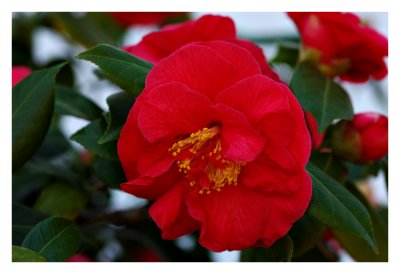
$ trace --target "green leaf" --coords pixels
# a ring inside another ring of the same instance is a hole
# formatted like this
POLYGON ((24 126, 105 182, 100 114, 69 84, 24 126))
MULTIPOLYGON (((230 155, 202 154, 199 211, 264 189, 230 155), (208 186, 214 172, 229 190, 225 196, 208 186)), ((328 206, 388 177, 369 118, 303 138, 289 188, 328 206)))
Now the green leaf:
POLYGON ((295 43, 283 43, 278 45, 278 50, 277 54, 271 61, 272 64, 279 63, 283 63, 287 64, 293 68, 296 66, 299 55, 299 44, 295 43))
POLYGON ((94 175, 97 177, 104 183, 111 187, 118 188, 121 183, 126 182, 126 179, 120 162, 107 159, 100 157, 96 157, 93 161, 93 167, 94 175))
POLYGON ((318 151, 313 153, 310 159, 312 163, 319 167, 322 171, 326 173, 334 179, 343 184, 344 184, 348 174, 348 171, 346 167, 336 156, 331 153, 321 152, 318 151))
POLYGON ((288 235, 289 235, 293 242, 293 256, 296 257, 304 254, 309 251, 317 245, 321 240, 325 231, 326 227, 314 218, 310 216, 307 212, 306 214, 294 223, 288 235))
POLYGON ((111 141, 104 144, 99 144, 98 141, 103 135, 107 127, 106 122, 103 118, 99 118, 77 132, 71 136, 71 140, 73 140, 83 145, 87 149, 97 155, 113 160, 119 160, 117 153, 117 148, 116 141, 111 141))
POLYGON ((152 64, 133 55, 125 51, 109 45, 100 44, 78 55, 77 58, 87 60, 92 62, 102 69, 107 77, 123 89, 135 95, 137 95, 143 90, 146 77, 152 66, 152 64))
POLYGON ((249 248, 241 251, 240 261, 245 262, 290 262, 292 257, 293 251, 293 242, 289 236, 285 236, 274 243, 271 247, 267 248, 258 247, 256 248, 249 248))
POLYGON ((35 153, 34 158, 48 159, 53 158, 62 154, 73 148, 72 147, 70 142, 64 135, 59 128, 57 123, 53 122, 55 121, 54 119, 51 125, 43 142, 37 152, 35 153))
POLYGON ((131 95, 125 92, 121 92, 112 95, 107 98, 107 103, 109 106, 109 111, 108 124, 107 129, 103 136, 98 140, 99 144, 103 144, 107 142, 119 139, 120 132, 122 128, 125 123, 130 110, 135 102, 135 98, 131 95))
POLYGON ((122 35, 123 29, 118 27, 112 20, 112 19, 104 15, 88 13, 80 15, 66 12, 59 12, 55 13, 51 13, 50 18, 54 24, 68 34, 68 37, 80 43, 86 47, 91 47, 101 43, 116 44, 122 35))
POLYGON ((379 250, 379 254, 376 254, 366 242, 361 238, 354 235, 350 233, 338 230, 333 230, 335 237, 343 248, 352 256, 355 260, 363 262, 388 262, 388 229, 387 224, 385 221, 385 214, 382 216, 374 209, 370 207, 367 200, 363 196, 355 187, 354 185, 348 185, 348 189, 361 201, 368 210, 371 217, 375 237, 379 250))
POLYGON ((51 217, 37 224, 28 234, 22 244, 22 246, 37 252, 40 255, 44 257, 49 261, 57 261, 59 262, 64 261, 77 252, 80 242, 80 232, 77 226, 69 220, 57 217, 51 217))
POLYGON ((54 183, 44 188, 35 203, 34 208, 43 213, 53 216, 62 217, 67 219, 74 220, 84 209, 86 205, 88 198, 84 193, 69 185, 65 183, 54 183))
POLYGON ((59 71, 65 64, 61 64, 47 69, 36 71, 24 79, 13 88, 12 97, 12 161, 13 171, 22 166, 35 152, 42 142, 49 127, 53 111, 54 103, 54 84, 56 76, 59 71))
POLYGON ((12 205, 12 243, 15 245, 20 245, 23 241, 25 237, 34 226, 41 221, 48 217, 48 216, 19 203, 13 202, 12 205))
POLYGON ((34 251, 30 250, 30 249, 19 246, 14 246, 13 244, 12 249, 12 262, 46 262, 47 260, 43 257, 34 251))
POLYGON ((338 84, 332 81, 332 79, 325 77, 313 64, 306 62, 298 64, 294 72, 290 87, 299 101, 303 108, 312 114, 318 122, 318 129, 319 133, 323 132, 335 119, 344 119, 351 120, 353 117, 353 109, 350 98, 344 89, 338 84))
POLYGON ((101 116, 103 110, 99 107, 92 101, 86 97, 75 91, 66 86, 58 85, 56 86, 55 109, 55 113, 62 115, 70 115, 88 120, 93 120, 101 116))
POLYGON ((353 196, 347 189, 313 164, 310 161, 306 168, 312 179, 313 193, 308 209, 308 213, 322 223, 333 229, 341 230, 355 234, 365 239, 375 252, 378 252, 378 248, 373 235, 371 219, 367 210, 360 201, 353 196))
POLYGON ((37 174, 29 170, 24 167, 12 174, 12 201, 23 201, 27 198, 33 193, 38 191, 40 189, 52 179, 50 177, 42 174, 37 174))
POLYGON ((65 154, 64 156, 52 161, 42 160, 37 160, 30 162, 26 165, 26 169, 35 174, 46 175, 54 180, 56 178, 60 180, 68 182, 73 185, 79 188, 84 184, 84 179, 79 176, 79 175, 72 165, 71 161, 76 161, 76 158, 68 158, 65 154))

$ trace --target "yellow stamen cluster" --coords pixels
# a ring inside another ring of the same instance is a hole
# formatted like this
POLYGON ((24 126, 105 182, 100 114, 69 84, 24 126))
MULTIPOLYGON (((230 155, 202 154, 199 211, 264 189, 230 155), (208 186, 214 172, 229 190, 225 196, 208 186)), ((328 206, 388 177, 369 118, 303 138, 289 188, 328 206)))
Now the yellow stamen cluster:
POLYGON ((209 129, 208 128, 204 128, 200 130, 195 133, 190 134, 190 136, 173 144, 173 146, 168 150, 173 153, 171 154, 175 157, 185 149, 189 147, 192 147, 188 150, 193 154, 197 154, 198 150, 208 141, 212 139, 214 136, 218 134, 218 128, 214 127, 209 129))
POLYGON ((241 167, 245 165, 245 163, 237 163, 230 161, 228 161, 224 160, 225 164, 224 168, 217 168, 213 165, 210 162, 207 166, 205 170, 208 175, 209 180, 214 183, 214 184, 213 188, 218 191, 221 191, 221 188, 225 186, 226 184, 231 185, 233 185, 232 184, 236 186, 238 181, 238 176, 240 173, 241 167))
MULTIPOLYGON (((175 158, 182 152, 188 150, 192 156, 186 156, 185 159, 177 160, 176 162, 179 172, 183 173, 186 177, 190 177, 190 172, 193 166, 198 166, 199 162, 202 162, 204 167, 204 172, 208 175, 208 179, 210 183, 210 187, 202 186, 198 193, 203 194, 210 194, 211 192, 210 188, 220 191, 226 184, 231 185, 237 185, 239 175, 241 168, 246 163, 238 163, 222 158, 222 149, 220 140, 212 142, 212 139, 220 132, 216 126, 211 128, 204 128, 192 134, 188 137, 173 144, 169 151, 175 158), (214 144, 214 148, 208 147, 214 144)), ((190 186, 195 186, 196 182, 191 177, 190 186)))

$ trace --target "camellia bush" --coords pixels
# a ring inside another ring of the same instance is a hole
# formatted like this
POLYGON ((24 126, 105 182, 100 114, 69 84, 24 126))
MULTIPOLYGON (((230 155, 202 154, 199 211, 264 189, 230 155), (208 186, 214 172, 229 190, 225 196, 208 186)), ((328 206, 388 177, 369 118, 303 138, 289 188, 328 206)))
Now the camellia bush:
POLYGON ((345 83, 377 89, 377 99, 385 99, 383 87, 379 82, 387 76, 388 39, 354 14, 330 12, 290 12, 284 16, 297 27, 298 35, 255 39, 238 36, 233 18, 214 14, 192 19, 190 12, 155 13, 17 13, 13 15, 12 126, 12 261, 69 262, 117 261, 213 261, 213 252, 240 251, 240 261, 339 261, 345 252, 355 261, 388 261, 388 208, 371 198, 368 179, 383 173, 388 186, 388 117, 374 111, 355 113, 345 83), (33 55, 33 40, 39 28, 46 28, 64 39, 70 47, 69 57, 55 59, 47 64, 37 64, 33 55), (147 26, 147 34, 134 44, 121 44, 128 31, 147 26), (65 116, 86 120, 84 126, 71 135, 65 133, 65 116), (80 91, 86 79, 77 68, 83 64, 90 66, 89 72, 95 83, 89 87, 90 96, 80 91), (96 99, 96 85, 105 84, 112 91, 104 102, 96 99), (275 47, 275 55, 267 59, 261 46, 275 47))

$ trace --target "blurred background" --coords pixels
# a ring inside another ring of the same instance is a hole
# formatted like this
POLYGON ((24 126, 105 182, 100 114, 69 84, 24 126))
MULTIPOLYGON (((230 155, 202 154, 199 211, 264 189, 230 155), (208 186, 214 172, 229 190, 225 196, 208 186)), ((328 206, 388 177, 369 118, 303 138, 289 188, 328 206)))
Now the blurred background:
MULTIPOLYGON (((69 60, 71 65, 62 70, 63 81, 97 104, 105 112, 108 108, 106 99, 109 95, 120 92, 120 88, 103 78, 91 63, 74 59, 77 54, 99 43, 105 43, 120 47, 137 43, 145 34, 159 29, 161 25, 199 18, 204 13, 180 13, 167 20, 163 20, 154 24, 142 19, 133 23, 106 13, 13 13, 12 50, 13 65, 25 65, 34 70, 52 65, 62 60, 69 60)), ((146 208, 147 201, 122 192, 118 188, 118 184, 94 184, 95 190, 84 204, 92 211, 79 217, 76 221, 83 224, 87 231, 95 231, 97 235, 85 235, 85 254, 82 260, 111 261, 162 261, 166 260, 179 261, 239 261, 239 252, 230 252, 214 253, 201 248, 196 241, 197 235, 184 236, 174 241, 162 241, 159 236, 159 230, 155 225, 149 226, 149 220, 138 220, 142 210, 146 208), (126 219, 136 225, 132 228, 116 225, 126 219), (109 225, 106 218, 111 218, 115 224, 109 225)), ((299 43, 299 38, 295 26, 284 13, 218 13, 232 18, 236 25, 238 37, 251 40, 263 48, 268 60, 272 60, 277 53, 279 43, 299 43)), ((377 82, 371 80, 365 84, 342 84, 349 93, 356 113, 371 111, 388 115, 388 92, 387 79, 377 82)), ((70 136, 90 122, 71 116, 65 115, 59 117, 57 133, 62 141, 50 144, 54 146, 72 146, 82 163, 87 163, 87 169, 94 168, 95 176, 102 181, 108 181, 107 175, 101 174, 101 163, 97 163, 97 168, 91 166, 93 160, 80 144, 69 140, 70 136)), ((14 182, 19 180, 23 183, 23 178, 13 178, 13 199, 31 207, 44 208, 36 200, 43 195, 42 187, 48 184, 41 178, 35 178, 28 193, 26 189, 20 188, 14 182)), ((387 196, 383 173, 369 178, 362 184, 370 200, 379 205, 387 205, 387 196)), ((357 13, 360 17, 386 36, 388 35, 387 13, 357 13)), ((292 69, 286 64, 273 64, 274 68, 287 83, 291 78, 292 69)), ((58 168, 66 163, 56 155, 49 155, 47 159, 52 159, 58 168)), ((350 261, 353 259, 341 249, 338 254, 340 261, 350 261)))

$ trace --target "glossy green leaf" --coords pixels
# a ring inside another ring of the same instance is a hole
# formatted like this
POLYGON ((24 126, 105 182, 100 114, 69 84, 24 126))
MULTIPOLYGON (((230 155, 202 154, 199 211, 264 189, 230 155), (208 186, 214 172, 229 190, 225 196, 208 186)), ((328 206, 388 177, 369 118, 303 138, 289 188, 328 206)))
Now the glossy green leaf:
POLYGON ((294 68, 296 66, 299 55, 299 44, 291 43, 286 43, 282 44, 278 44, 278 51, 276 55, 271 61, 272 64, 280 63, 284 63, 294 68))
POLYGON ((101 116, 103 110, 99 107, 92 101, 86 97, 75 91, 66 86, 58 85, 56 86, 55 109, 55 113, 61 115, 69 115, 81 118, 88 120, 93 120, 101 116))
POLYGON ((95 64, 100 68, 109 79, 125 90, 137 96, 143 89, 147 75, 152 66, 152 64, 118 48, 108 45, 100 44, 78 55, 77 58, 93 62, 95 64))
POLYGON ((105 119, 99 118, 77 132, 71 136, 71 140, 78 142, 91 152, 100 156, 106 158, 113 160, 119 160, 117 153, 116 141, 111 141, 104 144, 99 144, 98 141, 103 135, 107 128, 107 125, 105 119))
POLYGON ((346 167, 336 156, 331 153, 319 152, 314 152, 311 157, 310 161, 334 179, 344 184, 344 182, 346 179, 348 175, 348 171, 346 167))
POLYGON ((54 106, 54 84, 56 76, 59 71, 65 64, 61 64, 47 69, 36 71, 29 75, 13 88, 12 97, 12 161, 13 171, 22 166, 36 151, 44 139, 50 124, 54 106))
POLYGON ((40 189, 46 184, 50 182, 51 178, 48 176, 41 174, 37 174, 24 167, 12 174, 12 201, 23 201, 31 195, 36 192, 40 189))
POLYGON ((120 162, 118 161, 111 160, 100 157, 96 157, 93 161, 93 171, 95 176, 97 177, 104 183, 111 187, 118 188, 121 183, 126 182, 126 179, 120 162))
POLYGON ((59 128, 57 123, 53 121, 42 144, 34 156, 35 158, 48 159, 56 157, 66 152, 72 148, 71 144, 64 134, 59 128))
POLYGON ((267 248, 258 247, 254 248, 249 248, 241 251, 240 261, 245 262, 290 262, 293 254, 293 242, 289 236, 285 236, 274 243, 271 247, 267 248))
POLYGON ((321 240, 325 231, 326 227, 314 218, 310 216, 307 212, 306 214, 294 223, 288 235, 289 235, 293 242, 293 255, 294 257, 302 255, 309 251, 317 245, 321 240))
MULTIPOLYGON (((375 237, 379 250, 379 254, 376 254, 366 242, 361 238, 350 233, 338 230, 333 230, 334 235, 340 244, 355 260, 363 262, 388 262, 388 229, 387 224, 385 221, 385 214, 381 215, 374 209, 369 206, 368 202, 356 188, 352 185, 348 185, 349 190, 361 201, 368 210, 371 217, 375 237)), ((386 219, 387 217, 387 210, 386 212, 386 219)))
POLYGON ((312 180, 313 190, 312 198, 309 204, 308 213, 322 223, 333 229, 341 230, 355 234, 363 238, 373 248, 375 252, 378 252, 378 248, 374 238, 370 216, 367 210, 360 201, 356 198, 343 186, 310 162, 306 168, 310 175, 312 180))
POLYGON ((120 132, 122 128, 125 123, 130 110, 135 102, 135 97, 125 92, 121 92, 112 95, 107 98, 107 103, 109 107, 108 120, 108 124, 107 129, 103 136, 98 140, 99 144, 103 144, 107 142, 119 139, 120 132))
POLYGON ((34 208, 41 212, 51 216, 55 216, 62 217, 67 219, 74 220, 84 209, 86 205, 88 198, 86 194, 70 185, 63 183, 54 183, 44 188, 35 203, 34 208))
POLYGON ((15 262, 46 262, 47 260, 45 258, 34 251, 24 247, 18 246, 14 246, 13 244, 12 249, 12 261, 15 262))
POLYGON ((353 117, 353 108, 349 97, 345 90, 331 79, 326 77, 312 64, 307 62, 299 63, 294 72, 290 87, 304 109, 311 113, 317 121, 318 125, 318 130, 321 134, 335 119, 346 119, 351 120, 353 117))
POLYGON ((21 245, 24 239, 31 229, 38 223, 48 217, 48 216, 33 209, 19 203, 13 202, 12 205, 12 243, 15 245, 21 245))
POLYGON ((80 244, 80 232, 77 226, 69 220, 57 217, 51 217, 37 224, 28 234, 22 244, 22 246, 37 252, 37 253, 45 258, 49 261, 56 261, 60 262, 64 261, 76 253, 80 244))

